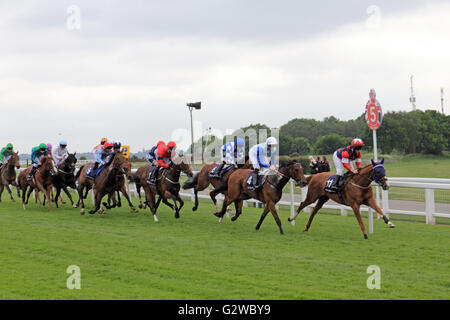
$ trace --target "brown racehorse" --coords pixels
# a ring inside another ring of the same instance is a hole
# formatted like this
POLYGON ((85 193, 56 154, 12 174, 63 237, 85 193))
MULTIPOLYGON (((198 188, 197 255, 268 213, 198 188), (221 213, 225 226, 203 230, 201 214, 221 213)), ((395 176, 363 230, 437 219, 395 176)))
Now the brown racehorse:
POLYGON ((17 190, 17 196, 20 197, 20 189, 17 184, 16 179, 16 173, 15 168, 20 169, 20 163, 18 154, 17 152, 12 154, 10 158, 2 167, 0 173, 0 203, 1 201, 1 196, 5 186, 13 203, 15 202, 10 189, 9 184, 15 186, 17 190))
POLYGON ((150 185, 149 188, 145 188, 146 192, 146 202, 154 216, 154 220, 158 221, 156 214, 159 204, 161 200, 175 212, 175 219, 180 217, 179 213, 185 202, 181 198, 179 192, 181 187, 179 181, 181 172, 183 172, 191 178, 193 175, 189 164, 185 157, 177 157, 172 160, 173 164, 169 169, 165 169, 157 180, 156 185, 150 185), (159 195, 158 202, 155 203, 156 194, 159 195), (173 205, 168 202, 168 198, 172 200, 174 204, 173 205), (181 204, 177 207, 177 200, 181 204))
POLYGON ((55 167, 54 162, 51 156, 42 156, 39 161, 39 166, 34 175, 33 181, 27 181, 27 176, 31 169, 31 166, 20 172, 18 179, 18 184, 22 191, 22 200, 23 208, 26 209, 26 204, 28 204, 28 199, 34 188, 35 189, 44 193, 45 197, 45 201, 47 201, 50 212, 52 208, 51 205, 50 193, 50 189, 52 186, 52 178, 57 172, 55 167), (27 187, 31 187, 30 188, 27 195, 26 193, 27 187))
POLYGON ((294 220, 303 209, 317 200, 318 201, 311 213, 309 220, 304 231, 308 231, 311 225, 313 219, 316 214, 329 199, 331 199, 339 203, 347 205, 351 207, 363 233, 365 239, 368 239, 366 229, 360 213, 360 206, 364 204, 370 207, 382 216, 385 222, 391 228, 395 227, 388 218, 377 205, 373 195, 371 184, 375 182, 380 185, 386 191, 389 187, 383 165, 384 159, 379 163, 375 163, 372 159, 372 164, 359 170, 358 174, 350 174, 346 180, 340 198, 338 194, 328 193, 323 190, 328 179, 333 173, 326 172, 313 175, 308 178, 308 190, 306 198, 300 205, 294 217, 289 217, 289 221, 294 220))
MULTIPOLYGON (((129 206, 132 211, 137 211, 132 203, 128 194, 125 182, 125 178, 123 172, 122 174, 117 175, 116 186, 115 192, 110 193, 108 196, 108 202, 103 202, 103 204, 108 210, 117 206, 121 208, 121 201, 120 192, 123 194, 128 202, 129 206), (117 194, 117 202, 116 199, 115 194, 117 194), (112 199, 112 205, 110 204, 112 199)), ((131 171, 132 173, 131 161, 127 158, 125 158, 125 164, 127 167, 126 171, 128 175, 127 177, 129 181, 132 181, 131 171)))
MULTIPOLYGON (((245 163, 245 164, 236 166, 230 169, 222 175, 222 179, 214 178, 210 178, 210 172, 218 163, 213 163, 207 164, 197 173, 189 180, 183 185, 183 189, 186 190, 193 188, 194 189, 195 201, 194 207, 191 209, 195 212, 198 208, 199 204, 198 197, 198 192, 205 190, 210 184, 215 188, 209 194, 213 202, 216 207, 216 212, 218 212, 216 196, 221 193, 225 194, 228 187, 228 179, 231 174, 235 171, 240 168, 245 169, 254 169, 248 158, 245 163)), ((224 166, 222 170, 226 169, 224 166)))
POLYGON ((95 214, 98 210, 100 214, 105 212, 101 207, 101 201, 104 196, 113 193, 117 188, 116 184, 118 175, 127 173, 128 167, 126 159, 120 151, 112 154, 111 158, 99 174, 93 183, 91 178, 87 178, 86 171, 90 166, 92 164, 88 164, 82 167, 77 174, 78 178, 78 188, 79 200, 78 205, 81 205, 82 208, 80 212, 83 216, 85 212, 85 207, 83 199, 87 196, 83 196, 83 191, 86 187, 86 195, 90 187, 93 187, 95 203, 95 208, 89 211, 90 214, 95 214))
POLYGON ((279 171, 275 171, 271 170, 261 188, 254 190, 249 190, 247 186, 247 180, 253 171, 249 169, 238 170, 231 174, 228 181, 228 190, 224 200, 221 212, 213 214, 219 217, 219 222, 221 222, 228 206, 234 202, 236 209, 236 214, 232 218, 233 222, 242 214, 242 209, 243 201, 252 198, 265 203, 265 208, 255 229, 258 230, 269 211, 271 212, 279 228, 281 234, 283 234, 281 223, 276 209, 276 205, 282 196, 282 191, 285 185, 292 179, 300 186, 304 186, 307 184, 302 165, 293 159, 287 163, 283 163, 280 167, 279 171))

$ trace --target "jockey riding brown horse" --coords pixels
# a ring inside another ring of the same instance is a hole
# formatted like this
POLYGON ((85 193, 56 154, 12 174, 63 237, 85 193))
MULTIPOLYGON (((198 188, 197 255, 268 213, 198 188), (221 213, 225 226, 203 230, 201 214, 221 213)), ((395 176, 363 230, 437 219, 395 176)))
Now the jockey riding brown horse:
POLYGON ((384 158, 380 163, 375 163, 373 159, 371 165, 361 168, 357 174, 350 173, 340 194, 330 193, 324 190, 327 180, 334 174, 327 172, 316 174, 308 178, 308 190, 306 198, 300 205, 295 216, 289 217, 289 221, 294 220, 303 209, 317 200, 318 201, 311 213, 309 220, 304 231, 308 231, 315 215, 330 198, 337 202, 351 207, 363 233, 365 239, 368 239, 366 229, 360 213, 360 206, 365 205, 369 206, 382 216, 386 224, 391 228, 395 227, 389 220, 379 207, 374 199, 371 184, 375 182, 380 185, 385 190, 389 189, 389 184, 387 180, 385 170, 383 166, 384 158))
POLYGON ((20 163, 18 154, 17 152, 12 154, 10 158, 2 167, 0 173, 0 203, 1 201, 1 196, 5 186, 13 203, 15 202, 10 189, 9 184, 15 186, 17 190, 17 196, 20 197, 20 189, 16 181, 16 173, 15 168, 20 169, 20 163))
POLYGON ((88 213, 93 214, 99 211, 99 213, 105 213, 103 209, 101 209, 101 199, 106 195, 116 191, 117 176, 121 174, 126 174, 128 170, 128 167, 126 159, 120 151, 116 153, 113 153, 109 161, 95 179, 95 181, 87 177, 86 171, 93 163, 87 164, 81 168, 77 173, 78 181, 78 186, 77 190, 79 195, 78 205, 81 205, 81 212, 82 216, 85 212, 85 207, 83 199, 86 198, 87 193, 90 188, 93 187, 95 202, 95 208, 88 213), (83 196, 83 192, 86 187, 86 195, 83 196))
POLYGON ((232 218, 233 222, 242 214, 242 209, 243 201, 252 198, 265 203, 265 208, 255 229, 258 230, 269 211, 271 212, 279 228, 280 233, 283 234, 281 223, 276 209, 276 205, 282 196, 282 191, 285 185, 292 179, 300 186, 304 186, 308 183, 304 175, 302 164, 296 161, 292 160, 287 163, 283 163, 280 167, 279 171, 270 171, 261 187, 255 190, 248 189, 247 180, 254 171, 247 169, 237 170, 229 177, 228 184, 228 190, 224 200, 222 209, 220 213, 213 214, 218 217, 220 223, 228 207, 233 201, 236 208, 236 214, 232 218))
POLYGON ((161 175, 157 180, 155 185, 151 185, 147 188, 144 188, 146 192, 146 202, 153 214, 155 221, 158 221, 156 214, 159 204, 161 200, 175 212, 175 219, 180 217, 179 213, 185 202, 181 198, 179 192, 181 187, 180 186, 179 180, 181 172, 183 172, 188 176, 192 178, 193 174, 186 158, 184 156, 174 158, 172 164, 169 168, 162 171, 161 175), (155 203, 156 194, 159 196, 158 202, 155 203), (173 205, 168 202, 168 198, 173 201, 173 205), (177 207, 177 200, 181 204, 177 207))
MULTIPOLYGON (((103 202, 103 204, 108 210, 117 206, 121 208, 121 199, 120 192, 123 194, 128 202, 129 206, 132 211, 137 211, 132 203, 127 191, 124 174, 122 173, 117 175, 116 186, 116 190, 108 195, 108 202, 103 202), (116 199, 115 194, 117 194, 117 202, 116 199), (110 204, 112 199, 112 205, 110 204)), ((131 170, 132 172, 131 161, 127 158, 125 158, 125 163, 127 167, 126 171, 128 175, 128 181, 132 181, 131 170)))
POLYGON ((51 156, 42 156, 39 161, 39 165, 34 175, 34 177, 31 181, 27 181, 27 176, 30 171, 32 167, 28 167, 27 169, 20 172, 18 179, 18 184, 22 191, 22 200, 23 208, 26 209, 26 204, 28 204, 28 199, 34 188, 35 189, 44 193, 50 211, 52 210, 51 203, 50 194, 50 190, 52 186, 52 178, 56 173, 56 169, 53 160, 51 156), (27 195, 26 193, 27 187, 31 187, 30 188, 27 195))

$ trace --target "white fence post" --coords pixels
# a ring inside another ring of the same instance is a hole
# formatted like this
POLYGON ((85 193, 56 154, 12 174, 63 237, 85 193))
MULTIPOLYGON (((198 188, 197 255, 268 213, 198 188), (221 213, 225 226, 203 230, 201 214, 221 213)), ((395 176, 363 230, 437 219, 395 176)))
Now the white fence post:
POLYGON ((347 211, 345 207, 346 206, 341 206, 340 210, 341 214, 341 216, 347 216, 347 211))
POLYGON ((374 233, 373 218, 373 209, 371 208, 369 208, 368 212, 369 228, 369 234, 373 234, 374 233))
POLYGON ((435 206, 434 189, 425 189, 426 213, 426 224, 430 224, 434 225, 435 223, 435 219, 434 214, 435 210, 435 206))
POLYGON ((389 194, 388 190, 382 190, 382 209, 384 214, 389 218, 389 194))

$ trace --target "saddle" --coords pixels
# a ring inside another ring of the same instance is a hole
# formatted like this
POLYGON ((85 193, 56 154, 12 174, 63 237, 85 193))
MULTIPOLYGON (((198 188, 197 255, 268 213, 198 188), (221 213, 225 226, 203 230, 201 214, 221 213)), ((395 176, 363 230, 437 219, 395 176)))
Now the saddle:
POLYGON ((156 181, 159 180, 165 170, 166 169, 160 170, 159 171, 160 167, 154 166, 150 171, 147 179, 147 183, 150 185, 156 185, 156 181), (156 169, 157 171, 158 172, 154 173, 156 169))
POLYGON ((93 169, 94 165, 91 165, 86 171, 86 176, 90 178, 95 179, 105 167, 105 165, 103 165, 99 166, 96 170, 93 169))
MULTIPOLYGON (((253 180, 254 172, 252 172, 249 176, 246 183, 247 185, 247 189, 250 190, 256 190, 254 181, 253 180)), ((267 178, 267 174, 258 174, 257 179, 258 179, 257 183, 258 182, 259 187, 262 187, 265 182, 267 178)))
MULTIPOLYGON (((215 178, 217 174, 218 168, 220 167, 220 163, 219 165, 217 165, 211 170, 209 174, 209 178, 215 178)), ((233 168, 235 166, 233 165, 225 165, 222 170, 220 176, 220 178, 222 178, 226 172, 227 172, 233 168)))

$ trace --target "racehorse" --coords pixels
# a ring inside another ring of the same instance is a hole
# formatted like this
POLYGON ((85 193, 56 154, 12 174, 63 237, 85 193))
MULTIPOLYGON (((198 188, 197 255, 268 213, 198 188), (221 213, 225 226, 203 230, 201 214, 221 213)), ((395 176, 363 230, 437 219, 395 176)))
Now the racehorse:
POLYGON ((163 170, 155 185, 149 185, 148 188, 143 188, 146 192, 146 201, 154 217, 154 219, 157 223, 158 219, 156 213, 161 200, 175 212, 175 219, 180 217, 179 213, 185 202, 180 198, 179 192, 181 187, 179 181, 181 172, 184 172, 188 176, 192 178, 193 174, 185 156, 173 158, 173 163, 171 167, 163 170), (155 203, 156 194, 159 196, 158 202, 155 203), (173 201, 173 205, 168 202, 168 198, 173 201), (181 204, 177 207, 177 200, 181 204))
POLYGON ((93 164, 91 163, 81 167, 76 176, 78 177, 78 187, 77 189, 79 197, 78 205, 81 205, 82 208, 80 212, 83 216, 85 212, 85 207, 83 199, 86 198, 87 193, 90 188, 93 187, 95 202, 95 208, 89 211, 90 214, 95 214, 98 210, 101 214, 106 212, 101 207, 101 201, 104 195, 112 193, 116 190, 117 176, 120 174, 126 174, 128 170, 126 159, 120 151, 112 154, 111 158, 105 165, 102 171, 97 176, 94 181, 86 176, 86 170, 93 164), (83 197, 83 191, 86 187, 86 195, 83 197))
POLYGON ((270 170, 270 171, 261 187, 256 190, 249 190, 247 184, 247 180, 253 171, 249 169, 238 170, 231 174, 228 181, 228 190, 224 200, 221 212, 213 214, 219 218, 219 222, 221 222, 228 206, 234 202, 236 209, 236 213, 231 220, 234 221, 241 215, 242 209, 243 201, 252 198, 265 203, 265 208, 255 229, 258 230, 269 211, 271 212, 279 228, 280 233, 283 234, 281 223, 276 208, 276 204, 281 198, 283 189, 290 179, 294 180, 298 186, 302 187, 307 185, 307 180, 304 175, 304 171, 302 165, 294 159, 286 163, 282 163, 278 171, 270 170))
POLYGON ((389 220, 379 207, 374 199, 371 185, 373 181, 381 186, 385 191, 390 187, 386 175, 385 168, 383 167, 384 157, 378 164, 371 159, 371 164, 363 168, 359 169, 357 174, 349 174, 344 182, 344 186, 340 194, 329 193, 324 190, 327 180, 334 174, 327 172, 316 174, 309 177, 308 186, 308 190, 306 198, 300 205, 295 216, 289 217, 289 221, 293 221, 304 208, 317 200, 318 201, 311 213, 307 224, 304 231, 308 231, 311 225, 313 219, 316 214, 329 199, 331 199, 337 202, 351 207, 363 233, 365 239, 368 239, 366 229, 360 213, 360 206, 364 204, 370 207, 383 217, 386 224, 391 228, 395 227, 389 220))
POLYGON ((13 203, 15 201, 13 197, 9 186, 10 184, 16 187, 17 191, 17 196, 20 197, 20 189, 16 181, 16 173, 15 168, 20 169, 20 163, 19 159, 18 152, 12 154, 10 158, 2 167, 0 173, 0 203, 1 201, 1 196, 5 186, 13 203))
POLYGON ((27 176, 31 169, 31 166, 20 172, 18 179, 18 184, 22 191, 22 202, 24 210, 26 209, 26 204, 28 204, 28 199, 34 188, 44 193, 50 212, 52 209, 51 204, 50 193, 50 189, 52 186, 52 178, 56 173, 56 169, 53 160, 51 156, 42 156, 39 161, 39 165, 34 175, 34 178, 30 181, 27 180, 27 176), (26 193, 27 187, 31 187, 30 188, 27 195, 26 193))
MULTIPOLYGON (((218 212, 216 196, 221 193, 225 194, 228 187, 228 179, 230 175, 238 169, 238 167, 232 168, 225 172, 220 179, 216 178, 211 178, 210 175, 211 170, 216 166, 220 164, 214 162, 213 163, 207 164, 200 170, 200 172, 196 173, 191 180, 189 180, 183 185, 183 189, 186 190, 193 188, 195 197, 195 204, 191 211, 196 211, 199 205, 198 196, 198 192, 203 191, 211 184, 215 188, 209 194, 216 208, 218 212)), ((250 169, 251 165, 248 160, 242 168, 246 168, 250 169)), ((222 169, 225 170, 225 167, 222 169)))
POLYGON ((52 181, 53 185, 56 189, 55 204, 58 208, 58 199, 61 193, 61 188, 68 197, 70 201, 72 206, 74 206, 74 203, 70 193, 67 189, 67 187, 74 189, 76 189, 75 179, 74 175, 75 167, 77 161, 76 156, 76 152, 73 154, 68 154, 67 158, 61 162, 57 169, 57 173, 53 177, 52 181))
MULTIPOLYGON (((129 206, 132 211, 137 211, 132 203, 128 194, 127 189, 125 183, 125 178, 123 173, 121 173, 116 176, 116 188, 113 192, 108 195, 108 201, 102 203, 108 210, 117 206, 121 208, 121 202, 120 191, 124 195, 128 202, 129 206), (117 194, 117 202, 116 199, 115 194, 117 194), (112 205, 110 204, 112 200, 112 205)), ((131 170, 132 172, 131 161, 127 158, 125 158, 125 162, 127 169, 126 171, 128 175, 127 177, 129 181, 132 181, 131 170)))

